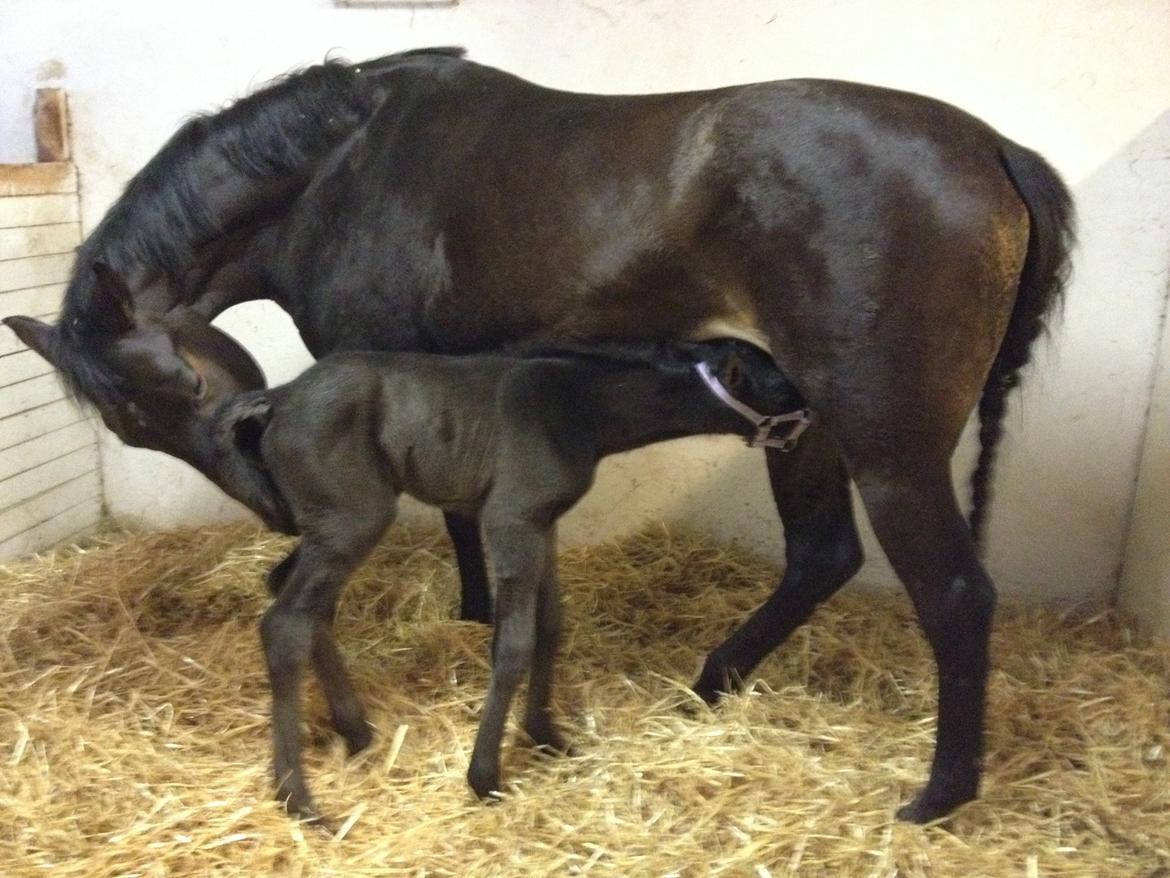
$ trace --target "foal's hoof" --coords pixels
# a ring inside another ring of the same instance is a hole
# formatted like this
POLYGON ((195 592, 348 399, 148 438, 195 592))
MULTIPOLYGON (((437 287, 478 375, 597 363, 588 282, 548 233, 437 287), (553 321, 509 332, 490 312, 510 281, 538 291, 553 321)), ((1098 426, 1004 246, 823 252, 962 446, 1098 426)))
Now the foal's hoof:
POLYGON ((574 756, 573 749, 557 729, 550 723, 531 724, 525 728, 525 732, 540 753, 550 756, 574 756))
POLYGON ((348 755, 352 757, 369 747, 373 739, 373 729, 364 719, 356 723, 340 726, 336 729, 345 741, 348 755))
POLYGON ((540 755, 551 758, 575 758, 580 754, 575 747, 562 740, 552 743, 538 743, 535 748, 540 755))
POLYGON ((278 791, 277 800, 282 801, 289 816, 305 824, 319 827, 328 828, 328 822, 318 810, 314 802, 307 794, 303 795, 278 791))
POLYGON ((469 769, 467 777, 468 782, 476 796, 482 801, 489 804, 500 801, 502 797, 500 790, 499 775, 498 770, 478 770, 473 764, 469 769))

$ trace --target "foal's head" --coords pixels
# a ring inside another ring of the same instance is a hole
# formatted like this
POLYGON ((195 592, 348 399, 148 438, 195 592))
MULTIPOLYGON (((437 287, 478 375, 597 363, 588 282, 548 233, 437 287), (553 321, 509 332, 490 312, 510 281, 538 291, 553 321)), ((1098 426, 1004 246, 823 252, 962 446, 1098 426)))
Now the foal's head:
POLYGON ((752 344, 738 339, 729 338, 679 344, 679 350, 684 358, 693 363, 704 362, 722 385, 734 398, 760 412, 772 414, 792 411, 804 407, 805 403, 799 392, 769 354, 752 344))

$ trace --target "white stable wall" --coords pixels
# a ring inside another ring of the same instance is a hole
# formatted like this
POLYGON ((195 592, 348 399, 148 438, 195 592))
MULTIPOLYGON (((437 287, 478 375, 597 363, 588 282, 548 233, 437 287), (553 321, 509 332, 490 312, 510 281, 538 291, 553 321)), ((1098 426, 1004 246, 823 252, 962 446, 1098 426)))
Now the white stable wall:
MULTIPOLYGON (((414 46, 464 44, 475 58, 553 87, 600 92, 667 91, 807 75, 851 79, 926 93, 958 104, 1050 158, 1075 191, 1081 217, 1081 243, 1064 315, 1010 411, 990 530, 989 565, 1002 587, 1044 599, 1102 598, 1115 593, 1143 437, 1167 277, 1170 174, 1167 106, 1170 102, 1170 3, 1069 0, 991 0, 930 4, 914 0, 853 3, 828 0, 465 0, 452 10, 338 10, 325 0, 203 0, 194 4, 151 0, 5 0, 0 6, 0 161, 26 161, 31 147, 26 121, 37 84, 60 84, 69 88, 83 196, 83 226, 90 231, 128 179, 190 112, 212 109, 289 68, 337 55, 356 60, 414 46)), ((598 486, 561 528, 567 540, 592 540, 619 534, 648 518, 681 521, 782 558, 777 520, 768 495, 761 457, 728 440, 697 439, 651 449, 605 464, 598 486)), ((105 434, 102 458, 109 510, 118 517, 160 526, 238 516, 241 511, 181 465, 155 454, 127 449, 105 434)), ((244 305, 220 321, 258 354, 273 381, 291 377, 308 361, 285 316, 269 305, 244 305)), ((863 578, 881 583, 893 577, 868 533, 869 559, 863 578)), ((972 449, 965 443, 956 470, 965 483, 972 449)))
POLYGON ((1158 367, 1154 383, 1146 434, 1118 597, 1121 608, 1145 628, 1166 640, 1170 640, 1170 313, 1164 326, 1158 367))
MULTIPOLYGON (((40 550, 91 531, 101 519, 102 497, 99 454, 95 427, 66 397, 50 365, 36 353, 25 348, 12 332, 0 331, 0 561, 40 550)), ((70 161, 38 164, 0 164, 0 318, 16 313, 48 320, 58 313, 72 262, 72 251, 81 240, 76 170, 70 161)))

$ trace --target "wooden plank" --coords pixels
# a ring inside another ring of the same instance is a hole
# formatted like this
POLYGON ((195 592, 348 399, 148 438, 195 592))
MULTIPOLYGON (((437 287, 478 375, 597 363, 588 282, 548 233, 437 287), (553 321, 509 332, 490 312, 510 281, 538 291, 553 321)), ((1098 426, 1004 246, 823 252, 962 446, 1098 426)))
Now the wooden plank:
POLYGON ((70 161, 20 164, 0 164, 0 196, 33 195, 55 193, 73 193, 77 191, 77 181, 76 168, 70 161))
POLYGON ((41 407, 14 415, 0 418, 0 450, 6 449, 86 418, 88 413, 71 399, 62 399, 41 407))
POLYGON ((37 158, 39 162, 67 162, 71 155, 69 121, 66 92, 60 88, 41 88, 36 90, 35 111, 35 136, 37 147, 37 158))
POLYGON ((57 486, 98 468, 98 453, 96 445, 90 445, 17 473, 0 482, 0 516, 21 506, 27 500, 42 494, 57 486))
POLYGON ((80 244, 80 226, 76 222, 46 225, 0 229, 0 261, 31 256, 70 253, 80 244))
MULTIPOLYGON (((12 315, 25 315, 38 317, 44 314, 56 313, 60 311, 66 284, 50 284, 0 293, 0 318, 12 315)), ((0 335, 11 335, 10 330, 3 330, 0 335)))
POLYGON ((94 497, 83 500, 76 505, 59 513, 0 543, 0 560, 10 560, 51 548, 62 542, 70 543, 95 529, 101 523, 102 509, 100 500, 94 497))
POLYGON ((65 282, 69 280, 75 256, 71 253, 63 253, 43 256, 36 256, 0 261, 0 292, 65 282))
POLYGON ((100 479, 98 471, 94 470, 75 477, 0 513, 0 542, 5 541, 79 504, 92 499, 100 500, 100 479))
POLYGON ((38 354, 30 350, 26 350, 6 357, 0 357, 0 388, 48 374, 53 371, 53 365, 38 354))
MULTIPOLYGON (((0 325, 0 358, 20 352, 27 349, 24 343, 8 327, 0 325)), ((43 315, 31 315, 46 321, 50 322, 54 321, 57 316, 54 312, 43 315)))
POLYGON ((55 194, 0 197, 0 228, 8 228, 80 221, 78 199, 75 194, 55 194))
POLYGON ((63 398, 65 394, 60 378, 54 373, 33 378, 0 388, 0 414, 17 414, 63 398))
POLYGON ((65 426, 48 432, 0 451, 0 481, 73 452, 96 444, 96 436, 92 423, 87 420, 79 420, 65 426))

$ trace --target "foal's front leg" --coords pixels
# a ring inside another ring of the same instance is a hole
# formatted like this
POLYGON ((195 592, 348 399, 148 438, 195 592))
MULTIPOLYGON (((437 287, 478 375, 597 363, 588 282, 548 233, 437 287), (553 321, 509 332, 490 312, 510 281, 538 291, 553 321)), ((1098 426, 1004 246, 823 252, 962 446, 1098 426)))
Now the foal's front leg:
POLYGON ((468 771, 468 782, 479 797, 487 798, 500 790, 499 774, 500 746, 511 702, 519 684, 530 671, 536 638, 536 616, 539 586, 550 551, 551 533, 530 523, 511 520, 495 521, 485 514, 484 533, 496 571, 496 625, 493 639, 491 680, 468 771))
POLYGON ((371 736, 360 704, 356 698, 330 630, 335 607, 345 580, 364 556, 369 546, 344 551, 315 544, 307 538, 290 557, 277 599, 263 617, 260 629, 273 699, 272 722, 274 748, 274 771, 278 798, 286 802, 287 811, 315 821, 320 820, 305 780, 301 758, 300 693, 305 665, 312 663, 326 694, 334 727, 344 736, 352 753, 367 745, 371 736))

